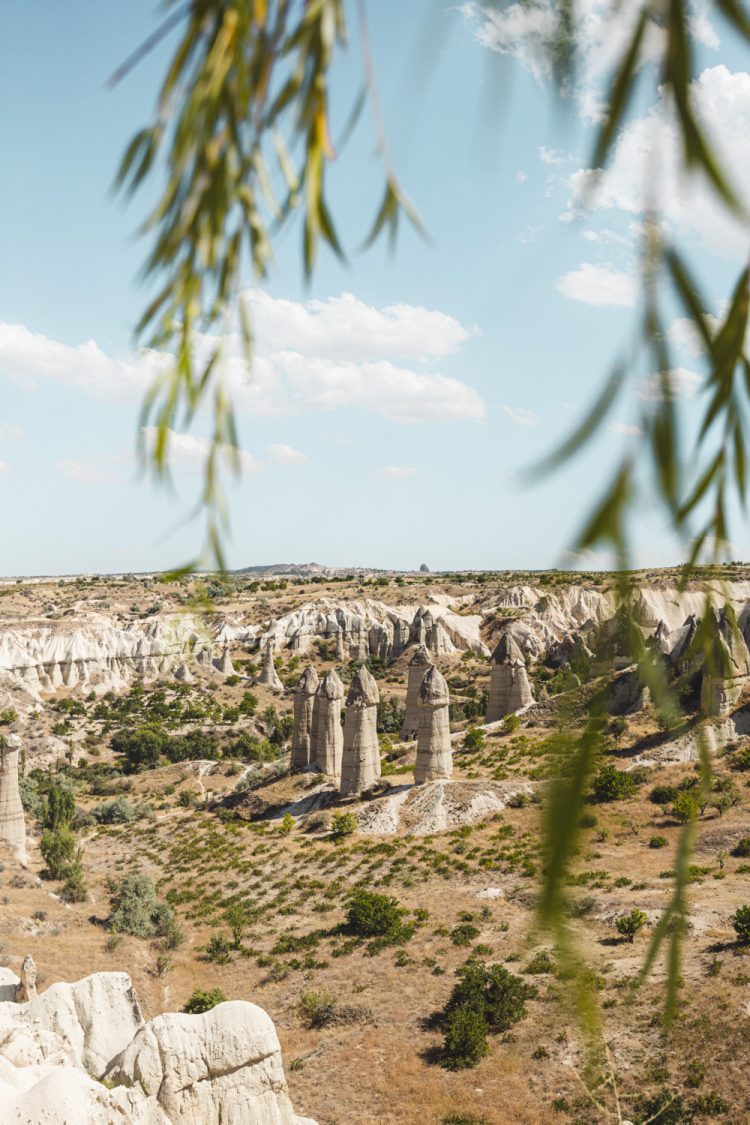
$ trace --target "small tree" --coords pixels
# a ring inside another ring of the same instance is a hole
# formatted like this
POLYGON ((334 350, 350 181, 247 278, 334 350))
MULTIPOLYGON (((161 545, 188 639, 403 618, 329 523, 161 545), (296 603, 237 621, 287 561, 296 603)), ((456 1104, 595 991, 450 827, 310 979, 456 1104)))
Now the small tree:
POLYGON ((737 935, 737 943, 743 946, 750 945, 750 905, 745 905, 738 908, 731 920, 734 929, 737 935))
POLYGON ((680 790, 677 794, 672 805, 671 812, 671 816, 680 823, 686 823, 698 816, 699 804, 694 794, 691 790, 680 790))
POLYGON ((45 829, 40 844, 40 850, 51 879, 64 879, 76 857, 76 838, 72 831, 65 826, 56 830, 45 829))
POLYGON ((69 828, 75 815, 75 795, 70 785, 55 779, 50 784, 47 795, 44 822, 45 827, 53 831, 58 829, 69 828))
POLYGON ((334 813, 331 822, 331 834, 334 840, 338 841, 351 835, 357 831, 358 827, 358 819, 355 813, 351 812, 342 812, 338 813, 334 813))
POLYGON ((632 796, 635 792, 636 787, 633 779, 628 773, 618 770, 613 764, 609 763, 601 767, 594 779, 592 785, 594 798, 599 802, 610 802, 625 799, 632 796))
POLYGON ((220 989, 216 988, 209 990, 205 990, 197 987, 186 1002, 182 1010, 185 1014, 200 1014, 210 1010, 217 1005, 226 1001, 226 997, 220 989))
POLYGON ((168 905, 157 900, 154 884, 148 876, 135 874, 124 876, 111 895, 111 911, 108 921, 109 928, 118 932, 130 934, 137 937, 165 936, 175 927, 174 913, 168 905))
POLYGON ((359 888, 351 895, 347 908, 346 928, 354 935, 365 937, 390 937, 402 931, 402 917, 405 912, 395 897, 380 894, 359 888))
POLYGON ((648 918, 645 912, 635 908, 628 913, 616 918, 615 924, 617 931, 632 944, 636 935, 647 923, 648 918))
POLYGON ((244 904, 238 902, 230 905, 224 913, 224 918, 232 934, 234 948, 238 950, 241 946, 245 931, 250 920, 248 911, 244 904))
POLYGON ((481 729, 475 726, 470 726, 465 733, 463 741, 463 748, 470 753, 478 752, 484 749, 486 745, 486 741, 484 733, 481 729))
POLYGON ((490 1051, 487 1041, 488 1027, 487 1022, 482 1012, 469 1006, 461 1006, 454 1009, 445 1017, 444 1029, 443 1061, 445 1066, 451 1069, 460 1069, 474 1067, 490 1051))

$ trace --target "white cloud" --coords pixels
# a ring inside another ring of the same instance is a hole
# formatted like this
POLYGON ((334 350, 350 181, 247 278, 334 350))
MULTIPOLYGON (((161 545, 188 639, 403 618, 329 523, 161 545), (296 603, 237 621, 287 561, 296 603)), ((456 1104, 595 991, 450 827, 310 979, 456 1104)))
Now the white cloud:
POLYGON ((527 174, 522 170, 518 170, 515 174, 515 178, 518 183, 522 184, 526 182, 529 178, 527 174))
POLYGON ((575 158, 572 154, 549 148, 545 146, 540 146, 539 151, 539 156, 542 162, 548 165, 559 166, 572 162, 575 158))
MULTIPOLYGON (((211 444, 208 438, 191 433, 169 431, 170 464, 175 472, 182 472, 188 475, 195 475, 202 472, 211 444)), ((243 476, 253 475, 263 471, 263 463, 247 451, 240 449, 238 453, 239 463, 243 476)), ((147 448, 153 447, 157 432, 156 427, 150 426, 141 429, 147 448)), ((227 459, 231 453, 227 448, 227 459)))
POLYGON ((9 471, 9 466, 8 462, 4 461, 0 461, 0 474, 9 471))
POLYGON ((637 425, 618 422, 611 422, 607 427, 610 432, 618 434, 638 436, 642 434, 642 429, 637 425))
MULTIPOLYGON (((347 294, 327 301, 293 302, 253 291, 250 295, 256 338, 253 371, 248 375, 238 337, 227 340, 225 373, 239 409, 257 417, 280 417, 297 413, 346 408, 366 410, 400 422, 479 419, 486 411, 479 392, 457 379, 448 377, 422 365, 456 351, 477 333, 443 312, 402 304, 377 309, 347 294)), ((18 325, 0 324, 0 373, 36 390, 46 381, 73 387, 97 399, 137 402, 156 374, 170 363, 166 355, 144 351, 119 360, 109 357, 92 341, 77 347, 57 342, 18 325)), ((199 339, 199 348, 210 344, 206 338, 199 339)))
POLYGON ((21 440, 26 436, 24 430, 19 426, 3 422, 0 422, 0 441, 16 441, 21 440))
POLYGON ((519 233, 518 238, 521 243, 526 244, 537 241, 541 227, 533 225, 528 225, 519 233))
POLYGON ((515 407, 504 405, 502 408, 504 413, 511 418, 513 422, 522 427, 529 427, 537 425, 539 421, 538 415, 535 411, 522 407, 515 407))
POLYGON ((269 457, 272 462, 283 464, 303 464, 309 461, 309 456, 287 444, 280 443, 269 446, 269 457))
MULTIPOLYGON (((573 218, 598 209, 620 210, 639 217, 645 209, 644 187, 654 188, 658 208, 669 226, 680 233, 695 236, 714 253, 735 257, 745 252, 750 231, 748 222, 728 214, 702 176, 683 174, 679 135, 670 106, 661 92, 658 101, 647 114, 626 126, 617 141, 610 166, 601 174, 581 167, 570 179, 571 198, 564 218, 573 218)), ((723 64, 704 70, 692 85, 691 91, 696 114, 740 199, 750 196, 750 72, 731 73, 723 64)))
POLYGON ((573 300, 596 306, 621 307, 632 307, 635 303, 637 292, 636 282, 631 275, 614 269, 609 266, 598 266, 584 261, 578 268, 563 275, 556 283, 556 288, 565 296, 573 300))
MULTIPOLYGON (((689 399, 694 397, 702 380, 699 375, 683 367, 678 367, 667 373, 666 396, 674 399, 683 398, 689 399)), ((664 396, 664 392, 662 376, 657 372, 642 379, 638 391, 638 397, 643 401, 654 402, 661 401, 664 396)))
POLYGON ((109 459, 99 459, 95 458, 86 460, 60 459, 55 463, 58 470, 69 479, 77 483, 86 484, 94 484, 111 483, 115 477, 113 470, 113 461, 109 459))
POLYGON ((390 466, 386 466, 377 471, 374 475, 377 479, 396 480, 400 480, 415 477, 417 474, 415 467, 390 466))

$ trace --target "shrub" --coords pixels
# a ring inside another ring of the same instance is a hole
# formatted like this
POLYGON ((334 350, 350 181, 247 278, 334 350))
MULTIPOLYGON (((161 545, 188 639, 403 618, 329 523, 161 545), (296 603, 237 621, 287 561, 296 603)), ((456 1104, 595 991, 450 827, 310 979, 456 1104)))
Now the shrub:
POLYGON ((484 733, 481 729, 474 726, 470 726, 465 733, 463 741, 463 748, 470 753, 478 752, 482 750, 486 747, 486 741, 484 733))
POLYGON ((62 827, 56 830, 46 829, 43 833, 40 844, 40 850, 49 874, 52 879, 63 879, 67 876, 70 866, 74 862, 76 854, 76 837, 68 827, 62 827))
POLYGON ((96 823, 107 824, 123 824, 135 822, 147 815, 151 811, 149 806, 144 804, 135 806, 123 795, 96 806, 90 810, 88 814, 96 823))
POLYGON ((239 949, 242 943, 245 931, 250 920, 250 916, 246 907, 241 903, 237 902, 229 906, 224 913, 224 918, 232 934, 234 948, 239 949))
POLYGON ((284 814, 279 826, 283 834, 291 834, 294 830, 296 822, 294 816, 289 812, 284 814))
POLYGON ((621 916, 616 919, 615 924, 618 933, 632 943, 636 934, 646 925, 648 918, 644 911, 634 908, 628 913, 621 916))
POLYGON ((166 749, 169 740, 164 730, 156 724, 146 724, 133 729, 119 731, 111 738, 110 747, 114 752, 122 755, 124 759, 123 766, 126 773, 138 772, 157 767, 166 749))
POLYGON ((479 960, 471 959, 458 971, 459 983, 455 986, 444 1011, 446 1016, 456 1008, 469 1007, 481 1013, 490 1031, 497 1033, 507 1030, 526 1014, 525 1001, 536 994, 536 989, 500 965, 487 966, 479 960))
POLYGON ((352 935, 363 937, 380 937, 397 940, 406 934, 406 928, 401 921, 405 911, 399 904, 396 898, 359 888, 351 894, 347 907, 345 928, 352 935))
POLYGON ((731 759, 731 763, 732 767, 738 770, 745 771, 750 770, 750 746, 746 746, 732 754, 731 759))
POLYGON ((451 1069, 460 1069, 474 1067, 489 1051, 487 1036, 489 1029, 485 1018, 481 1011, 467 1005, 454 1008, 447 1014, 444 1023, 443 1063, 451 1069))
POLYGON ((82 902, 86 900, 88 893, 88 889, 85 880, 80 854, 68 867, 63 885, 60 892, 62 900, 68 903, 82 902))
POLYGON ((750 857, 750 837, 745 836, 741 838, 732 850, 731 854, 736 857, 741 858, 745 858, 750 857))
POLYGON ((504 717, 503 726, 503 734, 513 734, 518 730, 521 724, 521 719, 519 715, 515 713, 513 713, 504 717))
POLYGON ((745 905, 738 908, 731 920, 734 929, 737 935, 738 944, 743 945, 750 945, 750 905, 745 905))
POLYGON ((667 839, 662 835, 653 835, 648 842, 648 846, 653 849, 660 849, 666 847, 668 843, 667 839))
POLYGON ((671 816, 680 823, 686 823, 697 816, 699 809, 698 801, 694 795, 690 790, 680 790, 677 794, 672 805, 670 812, 671 816))
POLYGON ((464 922, 454 927, 450 932, 450 937, 453 944, 458 947, 465 947, 471 944, 478 936, 480 932, 479 928, 471 922, 464 922))
POLYGON ((333 995, 325 991, 309 991, 301 995, 297 1006, 299 1015, 304 1025, 311 1030, 326 1026, 334 1020, 338 1003, 333 995))
POLYGON ((610 802, 625 799, 632 796, 635 792, 635 784, 632 778, 628 773, 619 770, 612 764, 606 764, 600 768, 592 783, 593 796, 597 802, 610 802))
POLYGON ((44 822, 45 828, 55 831, 59 829, 69 828, 73 820, 75 812, 75 795, 70 785, 53 779, 48 790, 45 809, 44 822))
POLYGON ((653 788, 649 795, 649 799, 652 803, 663 806, 673 802, 677 794, 676 787, 668 785, 658 785, 653 788))
POLYGON ((209 961, 220 964, 224 964, 228 962, 232 946, 227 938, 224 934, 214 934, 205 948, 206 957, 209 961))
POLYGON ((217 988, 206 990, 197 987, 186 1002, 182 1010, 185 1014, 201 1014, 226 1001, 226 997, 222 991, 217 988))
POLYGON ((597 816, 592 812, 585 812, 580 818, 578 824, 581 829, 589 829, 595 827, 598 822, 597 816))
POLYGON ((355 813, 351 812, 341 812, 339 813, 334 813, 331 822, 331 834, 335 840, 340 840, 355 833, 358 828, 358 819, 355 813))
POLYGON ((175 925, 174 913, 168 905, 157 900, 154 884, 150 878, 144 875, 130 874, 123 878, 112 893, 110 901, 111 912, 107 922, 109 929, 139 937, 165 936, 175 925))

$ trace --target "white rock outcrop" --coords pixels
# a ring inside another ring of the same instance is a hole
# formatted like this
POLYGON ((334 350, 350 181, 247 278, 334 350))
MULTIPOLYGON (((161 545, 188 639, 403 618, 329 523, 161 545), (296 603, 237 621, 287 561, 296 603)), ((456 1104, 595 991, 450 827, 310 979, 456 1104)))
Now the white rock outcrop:
POLYGON ((17 735, 10 735, 5 737, 5 745, 0 745, 0 840, 5 841, 21 861, 25 862, 27 858, 25 820, 20 794, 18 769, 19 759, 19 740, 17 735))
POLYGON ((453 764, 449 717, 449 690, 445 679, 436 667, 430 666, 423 677, 418 696, 419 717, 416 761, 414 773, 415 784, 420 785, 437 780, 450 778, 453 771, 453 764))
POLYGON ((273 639, 269 639, 264 651, 262 667, 260 675, 256 679, 255 683, 266 687, 273 691, 284 692, 284 686, 277 673, 274 662, 274 655, 275 647, 273 639))
POLYGON ((401 741, 412 739, 417 736, 419 717, 418 697, 423 678, 431 665, 430 654, 425 645, 421 644, 417 647, 409 661, 407 676, 407 687, 404 717, 400 733, 401 741))
POLYGON ((313 762, 312 733, 313 715, 315 696, 319 686, 319 679, 314 667, 310 666, 302 672, 294 694, 294 723, 291 750, 291 768, 296 769, 303 769, 313 762))
MULTIPOLYGON (((167 1014, 145 1023, 128 976, 123 973, 98 973, 73 984, 57 983, 27 1003, 0 1002, 0 1122, 11 1125, 316 1125, 294 1113, 288 1094, 275 1027, 265 1011, 243 1000, 224 1003, 201 1015, 167 1014)), ((0 971, 0 996, 18 986, 18 978, 4 969, 0 971)))
POLYGON ((342 682, 335 670, 331 669, 323 678, 317 690, 313 705, 311 758, 320 771, 338 781, 340 779, 343 748, 343 733, 341 723, 342 702, 344 698, 344 690, 342 682))
POLYGON ((374 785, 381 775, 380 749, 377 734, 377 706, 380 697, 376 682, 366 668, 360 667, 352 681, 346 702, 343 751, 339 792, 344 796, 360 794, 374 785))
POLYGON ((493 656, 493 662, 490 675, 489 698, 485 722, 490 723, 523 709, 534 703, 523 654, 510 631, 506 631, 501 636, 493 656))

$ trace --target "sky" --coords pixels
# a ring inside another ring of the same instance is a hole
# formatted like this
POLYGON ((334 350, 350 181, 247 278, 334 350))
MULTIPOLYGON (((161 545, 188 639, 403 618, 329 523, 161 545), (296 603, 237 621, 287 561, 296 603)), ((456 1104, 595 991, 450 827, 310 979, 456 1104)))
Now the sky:
MULTIPOLYGON (((595 197, 584 203, 589 153, 604 77, 627 26, 601 31, 608 0, 582 0, 581 66, 575 87, 561 104, 532 47, 536 26, 520 28, 521 7, 378 0, 368 5, 374 62, 391 159, 431 238, 426 241, 404 226, 394 255, 383 245, 358 253, 377 210, 383 181, 368 113, 329 171, 334 216, 349 256, 344 265, 325 249, 310 285, 302 277, 298 227, 280 242, 268 280, 246 279, 258 344, 255 370, 231 373, 242 447, 242 481, 229 487, 231 526, 226 555, 232 568, 292 560, 346 566, 511 569, 605 564, 605 557, 576 558, 568 549, 626 443, 636 440, 639 416, 651 393, 647 377, 633 380, 607 428, 575 462, 531 487, 523 471, 563 439, 594 397, 616 354, 632 337, 636 313, 638 236, 643 214, 643 168, 660 162, 664 221, 705 277, 717 312, 747 251, 748 230, 725 219, 705 185, 677 180, 674 131, 660 94, 636 104, 595 197)), ((153 366, 134 347, 133 330, 148 298, 138 276, 148 246, 134 235, 150 195, 126 205, 111 192, 115 171, 130 136, 148 121, 174 39, 167 40, 112 91, 105 80, 156 26, 158 11, 152 0, 70 0, 4 4, 0 57, 0 248, 0 500, 4 515, 0 575, 141 571, 177 566, 201 549, 202 524, 186 519, 195 501, 208 423, 174 437, 174 492, 139 477, 134 456, 140 401, 153 366)), ((746 56, 728 31, 696 0, 694 26, 701 67, 694 94, 700 113, 742 190, 750 195, 750 80, 746 56)), ((634 527, 638 566, 674 563, 679 553, 663 517, 645 498, 634 527)), ((675 393, 689 400, 700 394, 701 358, 675 311, 669 334, 677 350, 675 393)), ((351 44, 334 73, 334 118, 343 127, 362 70, 353 3, 351 44)), ((737 559, 750 556, 746 527, 739 520, 731 535, 737 559)))

